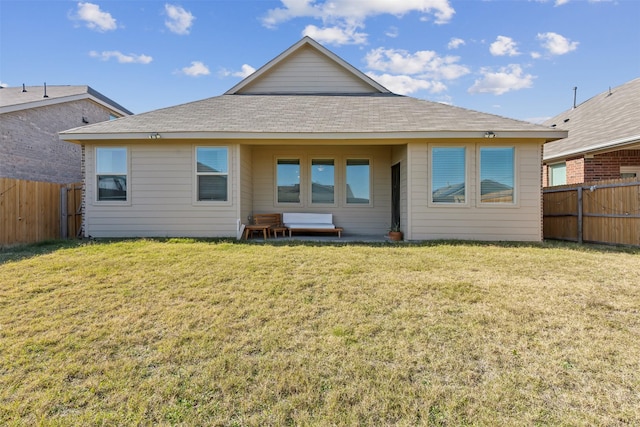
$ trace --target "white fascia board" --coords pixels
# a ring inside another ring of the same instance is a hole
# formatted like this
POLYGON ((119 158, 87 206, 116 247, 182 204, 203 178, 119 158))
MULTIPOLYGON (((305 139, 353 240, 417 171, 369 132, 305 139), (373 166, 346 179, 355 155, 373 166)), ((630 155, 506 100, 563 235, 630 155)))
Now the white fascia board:
POLYGON ((542 158, 545 162, 550 161, 562 160, 580 154, 596 154, 619 150, 629 145, 635 145, 640 143, 640 135, 633 135, 633 136, 622 138, 616 140, 598 143, 587 147, 583 147, 558 153, 552 156, 542 158))
POLYGON ((171 140, 190 140, 213 139, 238 140, 343 140, 363 140, 372 141, 418 139, 481 139, 488 142, 495 142, 518 139, 534 139, 544 141, 561 139, 567 131, 554 131, 496 132, 496 138, 485 138, 485 132, 471 131, 438 131, 428 132, 356 132, 328 133, 324 132, 312 133, 248 132, 165 132, 102 134, 85 133, 60 133, 60 139, 70 142, 89 141, 122 140, 147 140, 151 142, 157 139, 171 140), (158 134, 156 139, 150 136, 158 134))

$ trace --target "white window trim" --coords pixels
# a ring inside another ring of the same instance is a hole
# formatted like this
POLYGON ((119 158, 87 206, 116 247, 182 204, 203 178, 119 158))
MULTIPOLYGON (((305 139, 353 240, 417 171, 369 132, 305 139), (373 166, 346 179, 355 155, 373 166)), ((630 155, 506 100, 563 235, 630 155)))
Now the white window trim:
POLYGON ((627 173, 634 173, 636 174, 636 178, 640 178, 640 166, 621 166, 620 169, 620 173, 621 175, 627 173))
POLYGON ((561 162, 557 162, 553 163, 547 165, 547 178, 548 184, 549 186, 562 185, 566 185, 567 177, 566 170, 567 164, 566 160, 561 162), (553 178, 552 170, 553 166, 564 165, 565 167, 565 183, 563 184, 557 184, 553 183, 553 181, 552 176, 553 178))
POLYGON ((230 147, 226 145, 194 145, 192 151, 193 170, 192 174, 193 178, 192 204, 195 206, 228 206, 232 205, 232 196, 231 191, 232 187, 231 183, 232 179, 232 170, 231 166, 232 162, 232 156, 230 147), (220 173, 199 173, 197 170, 197 152, 198 148, 225 148, 227 151, 227 170, 226 174, 220 173), (214 175, 218 176, 223 175, 227 175, 227 201, 202 200, 198 200, 198 175, 214 175))
POLYGON ((427 179, 429 180, 428 191, 428 206, 436 208, 469 208, 471 205, 470 182, 469 182, 471 174, 470 165, 470 153, 472 152, 473 148, 466 145, 429 145, 428 150, 428 175, 427 179), (465 203, 457 203, 435 202, 433 200, 433 148, 463 148, 465 151, 465 203))
POLYGON ((476 207, 488 209, 516 208, 520 207, 520 200, 519 190, 520 186, 519 171, 519 149, 514 145, 501 145, 498 144, 494 145, 478 145, 476 149, 476 207), (514 180, 513 195, 513 202, 482 202, 481 197, 481 148, 512 148, 514 152, 513 161, 514 162, 513 169, 514 180))
POLYGON ((95 205, 108 206, 130 206, 132 198, 131 173, 131 151, 128 145, 117 145, 111 146, 107 145, 95 146, 93 152, 94 157, 93 162, 94 167, 93 182, 94 193, 93 198, 93 202, 95 205), (102 174, 98 174, 98 150, 106 148, 125 149, 126 155, 126 173, 127 191, 126 200, 122 201, 104 200, 99 200, 98 176, 102 174))
POLYGON ((273 198, 274 206, 281 207, 303 207, 307 196, 307 185, 303 185, 306 180, 306 162, 304 157, 300 155, 295 154, 293 155, 278 155, 274 156, 273 166, 274 170, 273 174, 274 180, 273 186, 274 192, 273 198), (300 191, 299 202, 280 202, 278 199, 278 160, 298 160, 299 162, 300 175, 299 184, 300 191))
POLYGON ((374 168, 373 159, 371 156, 353 155, 347 155, 343 157, 342 167, 343 173, 343 177, 341 185, 343 194, 341 198, 344 208, 372 208, 374 205, 374 195, 375 191, 374 186, 374 168), (347 193, 346 189, 347 183, 347 162, 350 160, 368 160, 369 164, 369 204, 348 203, 347 198, 347 193))

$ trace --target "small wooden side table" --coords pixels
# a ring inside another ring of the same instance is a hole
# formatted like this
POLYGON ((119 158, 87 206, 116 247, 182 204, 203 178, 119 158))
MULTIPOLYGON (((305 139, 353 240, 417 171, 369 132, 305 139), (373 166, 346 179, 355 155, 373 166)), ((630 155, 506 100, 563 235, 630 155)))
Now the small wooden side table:
POLYGON ((250 232, 251 234, 255 231, 262 231, 265 241, 268 237, 269 231, 271 225, 267 224, 254 224, 252 225, 246 225, 245 228, 245 234, 244 236, 245 240, 248 239, 250 232))

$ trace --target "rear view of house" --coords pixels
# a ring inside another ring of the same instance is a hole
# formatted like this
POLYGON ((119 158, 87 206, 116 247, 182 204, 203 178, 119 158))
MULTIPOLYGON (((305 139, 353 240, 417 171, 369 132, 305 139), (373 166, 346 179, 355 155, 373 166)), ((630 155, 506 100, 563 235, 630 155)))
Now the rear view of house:
POLYGON ((61 139, 82 145, 85 170, 84 234, 99 237, 166 236, 235 237, 239 225, 259 213, 331 213, 335 226, 342 228, 345 235, 382 236, 391 224, 399 224, 408 240, 455 238, 459 239, 541 241, 541 160, 543 143, 566 137, 567 132, 528 123, 394 94, 313 40, 305 37, 221 96, 62 132, 61 139))

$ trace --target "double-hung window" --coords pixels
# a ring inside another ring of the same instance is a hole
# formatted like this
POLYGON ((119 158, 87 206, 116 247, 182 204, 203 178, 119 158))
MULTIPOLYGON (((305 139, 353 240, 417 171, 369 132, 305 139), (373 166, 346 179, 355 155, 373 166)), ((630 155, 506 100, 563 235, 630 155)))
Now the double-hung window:
POLYGON ((371 174, 370 159, 347 159, 345 175, 346 179, 346 187, 345 192, 347 205, 369 205, 371 202, 371 174))
POLYGON ((228 162, 228 147, 196 147, 196 169, 197 191, 197 201, 205 201, 224 202, 228 201, 228 173, 229 169, 228 162))
POLYGON ((510 204, 515 203, 515 147, 481 147, 479 151, 480 161, 480 204, 495 204, 497 203, 510 204))
POLYGON ((335 167, 333 159, 311 159, 311 204, 334 204, 335 200, 335 167))
POLYGON ((127 149, 123 147, 97 147, 95 152, 96 158, 96 171, 97 201, 105 201, 126 202, 128 199, 127 184, 128 171, 127 149))
POLYGON ((300 159, 277 159, 276 173, 277 177, 277 203, 293 203, 297 204, 301 203, 300 190, 300 159))
POLYGON ((466 203, 467 199, 466 158, 466 151, 464 147, 433 147, 431 153, 431 203, 438 204, 458 203, 462 204, 466 203))

